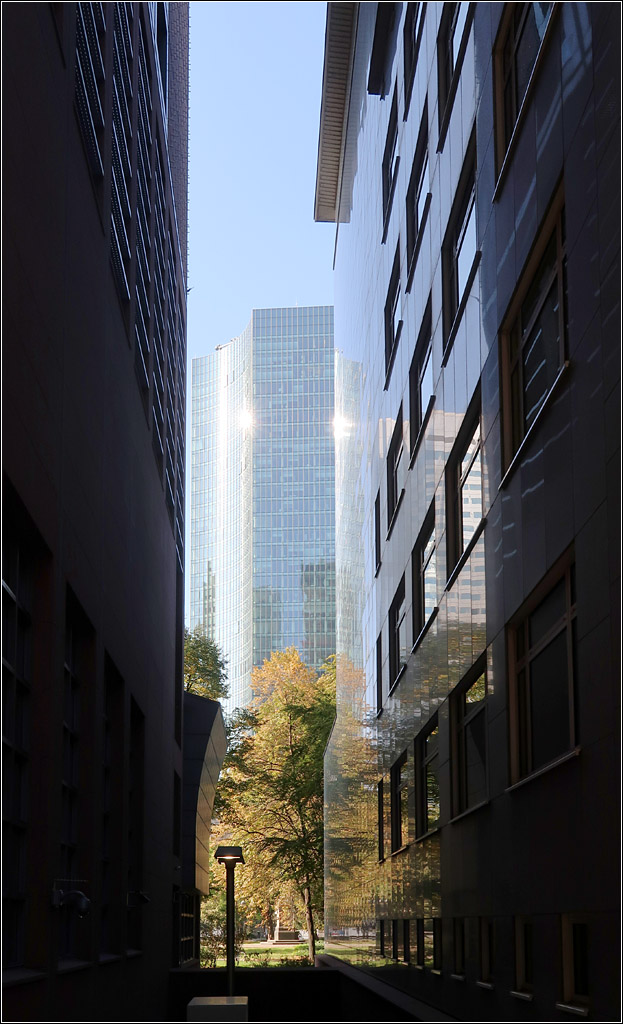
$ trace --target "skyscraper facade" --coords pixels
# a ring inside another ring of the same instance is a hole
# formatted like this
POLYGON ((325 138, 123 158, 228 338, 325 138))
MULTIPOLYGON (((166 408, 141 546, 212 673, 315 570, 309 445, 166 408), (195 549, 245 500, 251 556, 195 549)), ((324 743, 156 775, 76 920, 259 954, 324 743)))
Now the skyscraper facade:
MULTIPOLYGON (((200 808, 202 822, 210 817, 196 762, 189 794, 183 786, 183 583, 187 245, 188 5, 184 3, 47 3, 3 6, 3 463, 3 722, 4 794, 3 981, 4 1017, 11 1020, 158 1019, 166 1003, 169 968, 197 960, 198 877, 206 865, 205 835, 190 838, 189 869, 182 871, 182 805, 187 836, 200 808)), ((202 738, 194 721, 193 756, 200 760, 202 738)), ((217 722, 214 707, 199 720, 217 722)))
POLYGON ((617 1019, 620 1015, 618 881, 619 792, 619 701, 620 219, 620 8, 609 4, 328 3, 316 200, 316 219, 335 222, 336 441, 337 717, 325 757, 325 951, 321 959, 387 996, 408 1019, 617 1019))
POLYGON ((250 700, 251 667, 262 664, 272 651, 296 645, 304 661, 317 669, 335 649, 334 465, 334 362, 332 306, 255 309, 247 329, 231 342, 192 362, 192 407, 190 624, 216 640, 228 660, 229 709, 246 705, 250 700))

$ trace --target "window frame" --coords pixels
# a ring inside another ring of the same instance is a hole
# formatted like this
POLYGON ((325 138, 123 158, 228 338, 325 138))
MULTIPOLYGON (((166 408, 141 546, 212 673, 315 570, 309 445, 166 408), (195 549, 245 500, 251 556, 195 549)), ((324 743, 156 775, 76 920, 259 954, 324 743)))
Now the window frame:
POLYGON ((488 917, 479 917, 479 985, 492 988, 493 984, 495 967, 495 923, 493 919, 488 917))
POLYGON ((416 838, 423 838, 439 829, 441 820, 441 795, 438 791, 438 814, 436 819, 429 821, 428 773, 429 767, 437 758, 433 774, 437 780, 437 788, 439 792, 439 722, 438 715, 436 712, 415 738, 414 745, 416 777, 416 813, 415 817, 416 825, 416 838), (427 740, 437 732, 437 741, 436 746, 427 752, 426 748, 427 740))
POLYGON ((398 170, 400 162, 400 156, 398 152, 398 117, 397 82, 394 87, 382 164, 382 183, 383 241, 385 241, 397 179, 398 170))
POLYGON ((376 689, 377 715, 380 715, 383 709, 383 687, 382 668, 383 664, 382 651, 382 630, 377 637, 376 646, 376 689))
POLYGON ((393 854, 405 848, 409 841, 409 807, 408 750, 405 749, 398 759, 393 764, 390 773, 391 827, 391 850, 393 854))
POLYGON ((561 374, 568 364, 567 256, 566 245, 564 193, 561 185, 557 190, 538 234, 536 243, 521 273, 515 295, 507 311, 499 331, 502 420, 502 446, 503 470, 507 473, 547 404, 561 374), (525 387, 522 370, 522 356, 541 315, 545 310, 554 285, 556 289, 558 337, 558 359, 555 374, 533 414, 531 423, 526 426, 524 405, 525 387), (550 246, 555 238, 555 254, 553 264, 540 290, 538 298, 524 327, 522 320, 522 309, 538 279, 550 246), (515 397, 513 393, 513 372, 519 373, 515 397), (514 358, 511 352, 514 337, 516 348, 514 358))
POLYGON ((425 630, 437 607, 437 594, 433 606, 427 615, 426 596, 426 570, 434 560, 433 570, 435 577, 435 593, 437 585, 437 545, 435 535, 435 500, 433 499, 412 551, 412 607, 413 629, 413 646, 416 647, 419 639, 425 630), (426 551, 432 538, 433 546, 431 553, 426 558, 426 551))
POLYGON ((381 551, 381 523, 380 500, 380 487, 375 498, 374 511, 374 538, 375 560, 375 576, 377 576, 382 564, 381 551))
POLYGON ((388 449, 387 462, 387 527, 389 536, 404 494, 404 485, 400 486, 406 478, 406 455, 404 439, 402 403, 396 420, 388 449))
POLYGON ((531 917, 521 916, 516 916, 514 922, 515 956, 515 980, 516 992, 523 995, 531 995, 533 991, 533 980, 534 958, 533 954, 534 944, 534 924, 531 917), (526 929, 530 930, 530 940, 526 941, 526 929))
POLYGON ((406 606, 405 575, 403 574, 397 588, 388 612, 389 636, 389 692, 390 694, 406 670, 407 660, 406 627, 406 606), (401 634, 404 640, 401 645, 401 634))
POLYGON ((401 296, 400 267, 400 240, 398 238, 384 310, 385 358, 385 367, 386 375, 383 390, 387 390, 395 357, 403 326, 401 296))
POLYGON ((473 16, 475 4, 465 2, 461 3, 444 3, 437 40, 439 141, 436 151, 440 152, 443 148, 460 76, 473 16), (460 26, 461 30, 454 47, 456 31, 460 26))
POLYGON ((577 740, 576 717, 576 621, 577 607, 575 591, 575 566, 572 548, 562 557, 540 583, 507 626, 507 644, 509 664, 510 748, 511 783, 517 783, 543 771, 565 758, 576 749, 577 740), (534 764, 531 721, 530 665, 562 635, 565 635, 565 645, 567 680, 569 743, 566 750, 555 752, 552 757, 534 764), (530 622, 535 613, 540 610, 562 581, 564 584, 564 611, 531 647, 529 638, 530 622), (523 653, 519 653, 520 642, 518 638, 523 633, 523 653), (523 683, 519 678, 523 672, 523 683))
POLYGON ((447 225, 442 248, 443 322, 443 339, 444 345, 443 366, 447 360, 469 296, 481 255, 478 245, 477 221, 476 186, 477 158, 475 129, 469 142, 447 225), (474 251, 463 282, 458 278, 464 243, 473 230, 474 251))
POLYGON ((590 963, 589 922, 585 916, 576 914, 562 914, 561 919, 561 941, 563 998, 566 1005, 579 1008, 586 1013, 590 1005, 590 963), (583 993, 577 990, 576 927, 585 928, 585 968, 587 976, 586 980, 588 992, 583 993))
POLYGON ((403 29, 404 76, 405 120, 408 114, 419 53, 426 15, 427 2, 408 2, 403 29))
POLYGON ((410 289, 412 279, 431 202, 429 145, 428 130, 428 102, 426 98, 419 129, 410 178, 405 199, 406 217, 407 272, 408 276, 407 290, 410 289))
POLYGON ((478 388, 465 416, 446 466, 447 550, 447 588, 454 580, 479 537, 485 521, 484 509, 482 425, 480 392, 478 388), (478 457, 480 461, 480 519, 467 543, 465 541, 463 506, 463 490, 478 457), (469 464, 467 471, 463 474, 461 467, 477 433, 478 443, 469 464))
POLYGON ((454 818, 480 806, 488 801, 489 794, 488 777, 488 730, 487 726, 488 692, 487 674, 485 657, 481 657, 464 679, 460 682, 451 695, 450 706, 452 771, 452 801, 454 818), (469 766, 467 756, 466 730, 479 716, 484 716, 484 796, 470 803, 468 798, 469 788, 469 766), (479 683, 484 678, 484 695, 477 705, 466 711, 465 706, 466 695, 479 683))
POLYGON ((432 336, 431 295, 429 296, 420 328, 409 372, 409 421, 410 443, 410 467, 413 463, 422 434, 435 401, 432 336), (431 391, 425 407, 422 398, 423 367, 430 366, 431 380, 431 391))

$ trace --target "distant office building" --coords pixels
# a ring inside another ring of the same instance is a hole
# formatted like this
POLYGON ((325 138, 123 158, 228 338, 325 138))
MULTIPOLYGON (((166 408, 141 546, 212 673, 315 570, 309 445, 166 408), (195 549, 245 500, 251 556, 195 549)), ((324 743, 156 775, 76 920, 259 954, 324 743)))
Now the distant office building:
POLYGON ((335 533, 333 405, 334 397, 333 310, 331 306, 255 309, 246 331, 211 355, 192 360, 192 406, 190 627, 199 627, 218 642, 228 660, 231 709, 249 703, 252 665, 261 665, 271 652, 295 645, 306 663, 317 669, 335 648, 335 533))
POLYGON ((188 51, 187 3, 49 3, 3 5, 3 710, 3 978, 4 1020, 159 1019, 166 1003, 169 968, 198 961, 198 892, 205 887, 210 785, 200 785, 202 756, 210 730, 219 735, 209 751, 209 777, 217 775, 224 739, 218 706, 204 702, 191 721, 193 765, 187 780, 183 768, 183 599, 188 51))
POLYGON ((612 4, 328 3, 315 218, 336 222, 336 420, 337 720, 326 753, 325 957, 390 999, 414 1020, 619 1019, 619 811, 620 383, 620 7, 612 4))

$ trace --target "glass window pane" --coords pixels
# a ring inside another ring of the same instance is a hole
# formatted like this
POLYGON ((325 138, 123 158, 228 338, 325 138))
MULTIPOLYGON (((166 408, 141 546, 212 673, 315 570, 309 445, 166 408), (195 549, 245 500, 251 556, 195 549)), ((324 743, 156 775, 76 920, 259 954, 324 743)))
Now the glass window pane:
POLYGON ((426 766, 426 830, 428 831, 434 828, 438 825, 440 816, 440 799, 438 773, 438 755, 430 760, 426 766))
POLYGON ((432 347, 429 345, 423 358, 420 371, 420 401, 421 419, 423 419, 429 403, 434 391, 433 382, 432 353, 432 347))
POLYGON ((537 656, 530 663, 530 719, 532 742, 532 771, 566 752, 570 746, 569 713, 569 684, 566 645, 567 641, 566 631, 563 631, 537 656))
POLYGON ((486 753, 485 716, 484 709, 465 725, 465 761, 466 783, 466 806, 471 807, 486 799, 486 753))
POLYGON ((529 642, 531 647, 535 646, 562 618, 565 612, 566 601, 565 586, 565 579, 563 578, 534 611, 529 620, 529 642))
POLYGON ((557 282, 555 280, 523 350, 524 398, 524 428, 527 432, 556 378, 560 363, 559 308, 557 282))
POLYGON ((477 245, 476 238, 476 213, 475 202, 472 202, 471 208, 463 236, 459 244, 457 252, 457 273, 458 301, 461 301, 473 263, 477 245))

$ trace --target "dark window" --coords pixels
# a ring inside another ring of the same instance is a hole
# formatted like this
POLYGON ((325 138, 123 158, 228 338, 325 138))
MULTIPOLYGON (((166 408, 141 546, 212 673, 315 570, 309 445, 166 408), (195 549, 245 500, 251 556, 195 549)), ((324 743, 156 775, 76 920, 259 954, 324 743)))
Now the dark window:
POLYGON ((463 311, 473 277, 477 252, 475 188, 476 157, 475 136, 472 136, 454 200, 443 245, 442 256, 444 307, 444 350, 447 350, 454 336, 456 325, 463 311))
POLYGON ((511 758, 514 781, 530 774, 568 752, 575 745, 574 693, 575 627, 576 605, 574 564, 567 564, 546 594, 538 587, 536 599, 529 600, 516 625, 509 629, 509 648, 511 660, 511 680, 513 704, 513 727, 511 737, 511 758))
POLYGON ((491 984, 493 980, 494 968, 495 935, 494 928, 494 923, 490 918, 479 918, 479 942, 480 964, 480 980, 485 983, 491 984))
POLYGON ((480 419, 480 399, 477 395, 476 417, 468 412, 446 467, 448 523, 447 539, 448 547, 448 575, 450 575, 473 538, 481 522, 483 515, 481 430, 480 419))
POLYGON ((487 797, 486 713, 487 684, 485 671, 481 670, 474 680, 472 673, 469 682, 460 684, 453 696, 451 705, 453 733, 452 737, 454 809, 455 815, 483 802, 487 797))
POLYGON ((453 925, 453 941, 454 963, 454 974, 462 976, 465 970, 465 918, 455 918, 453 925))
POLYGON ((431 401, 434 396, 434 387, 432 357, 431 317, 431 305, 429 297, 425 311, 410 369, 409 376, 410 424, 410 453, 412 457, 425 422, 431 401))
POLYGON ((404 55, 404 79, 405 101, 405 112, 408 108, 412 91, 415 72, 424 24, 427 4, 423 2, 409 2, 407 8, 403 33, 404 55))
POLYGON ((386 387, 388 382, 402 328, 400 293, 400 246, 398 242, 396 250, 384 312, 385 332, 385 353, 386 387))
POLYGON ((495 49, 496 96, 497 111, 497 150, 498 168, 502 163, 510 142, 552 11, 553 3, 517 3, 508 5, 507 12, 500 27, 499 40, 495 49))
POLYGON ((408 796, 407 773, 407 752, 405 751, 392 767, 390 779, 391 791, 391 847, 393 852, 399 849, 408 842, 408 796))
POLYGON ((446 127, 454 95, 456 91, 455 78, 459 75, 464 49, 462 45, 464 33, 467 27, 470 4, 466 2, 445 3, 441 19, 437 45, 438 57, 439 107, 440 145, 442 145, 446 127))
POLYGON ((437 595, 434 507, 433 501, 412 553, 413 609, 413 636, 415 642, 436 607, 437 595))
POLYGON ((550 215, 545 226, 545 248, 537 249, 537 263, 532 258, 523 274, 516 300, 501 332, 504 416, 504 445, 505 465, 509 464, 532 425, 552 388, 565 361, 566 335, 566 258, 564 208, 559 205, 554 224, 550 215))
POLYGON ((374 530, 375 552, 375 572, 378 572, 381 565, 381 524, 380 501, 380 489, 375 499, 374 514, 374 530))
POLYGON ((430 202, 429 191, 428 130, 428 110, 426 102, 424 107, 406 199, 407 247, 407 264, 409 275, 411 275, 412 265, 419 247, 420 235, 423 229, 430 202))
POLYGON ((440 972, 442 964, 442 923, 440 918, 425 918, 423 921, 423 959, 425 967, 440 972))
POLYGON ((388 452, 387 471, 388 511, 388 530, 391 525, 403 492, 405 477, 407 468, 404 450, 402 405, 397 417, 388 452))
POLYGON ((406 635, 405 579, 403 575, 389 610, 389 654, 390 690, 399 679, 406 665, 407 654, 406 635))
POLYGON ((517 992, 531 993, 533 988, 533 925, 531 919, 524 917, 515 917, 515 980, 517 992))
POLYGON ((127 931, 126 935, 127 949, 142 949, 143 934, 142 927, 142 908, 146 901, 142 890, 143 884, 143 837, 144 801, 145 719, 136 702, 132 698, 130 714, 130 736, 128 790, 128 830, 127 834, 128 852, 127 875, 127 931))
POLYGON ((378 843, 378 856, 379 862, 383 860, 385 856, 384 801, 384 784, 382 778, 377 784, 377 821, 378 843))
POLYGON ((121 948, 120 932, 121 928, 119 896, 121 881, 118 871, 118 851, 121 845, 121 815, 123 799, 123 680, 110 658, 107 654, 105 658, 104 683, 102 780, 101 815, 101 878, 100 901, 100 953, 119 953, 121 948))
POLYGON ((376 648, 376 688, 377 714, 382 710, 383 702, 382 668, 382 633, 380 633, 377 639, 376 648))
POLYGON ((396 181, 396 176, 399 162, 398 149, 397 93, 396 87, 393 96, 382 166, 383 210, 384 226, 388 219, 396 181))
POLYGON ((401 962, 408 963, 410 959, 409 928, 410 922, 404 919, 394 919, 392 922, 392 958, 397 961, 401 962))
POLYGON ((589 944, 588 925, 585 920, 575 915, 563 915, 562 920, 563 989, 563 996, 565 1003, 584 1007, 588 1006, 590 993, 589 970, 589 944))
POLYGON ((440 818, 439 763, 439 732, 437 715, 435 715, 428 726, 417 737, 415 743, 416 765, 416 825, 417 835, 421 836, 438 827, 440 818))

